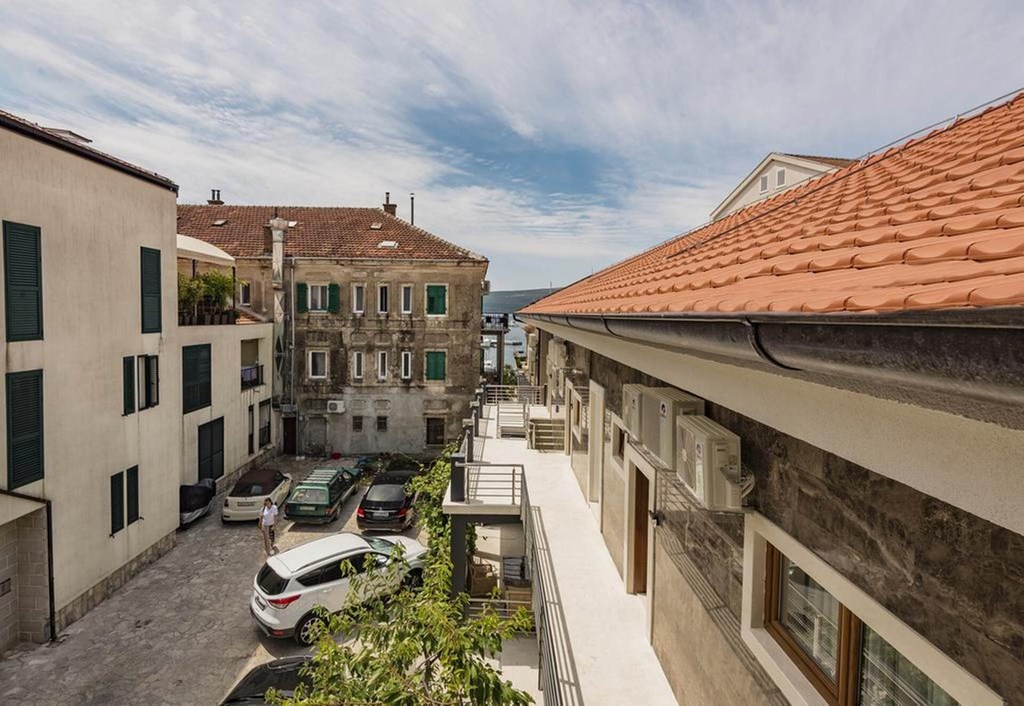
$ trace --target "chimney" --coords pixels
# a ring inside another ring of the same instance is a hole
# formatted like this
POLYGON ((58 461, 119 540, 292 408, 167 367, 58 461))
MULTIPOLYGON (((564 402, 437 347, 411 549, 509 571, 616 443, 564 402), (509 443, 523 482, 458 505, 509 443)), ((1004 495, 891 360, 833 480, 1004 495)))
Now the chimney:
POLYGON ((390 203, 390 192, 386 192, 385 197, 385 202, 383 205, 383 210, 388 214, 392 216, 396 216, 397 212, 397 203, 390 203))
POLYGON ((208 201, 208 205, 222 205, 225 203, 221 200, 220 195, 221 193, 219 189, 211 189, 211 197, 208 201))

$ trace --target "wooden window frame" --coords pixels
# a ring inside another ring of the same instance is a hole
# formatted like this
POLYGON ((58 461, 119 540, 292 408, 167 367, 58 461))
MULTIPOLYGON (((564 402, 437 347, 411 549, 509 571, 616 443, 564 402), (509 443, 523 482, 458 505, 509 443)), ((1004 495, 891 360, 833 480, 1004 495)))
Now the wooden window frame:
POLYGON ((376 415, 376 424, 375 428, 377 432, 382 433, 386 433, 388 430, 388 415, 376 415))
POLYGON ((330 375, 329 364, 329 351, 325 349, 309 349, 307 352, 307 377, 309 380, 322 381, 329 379, 330 375), (324 359, 323 371, 323 375, 313 375, 313 359, 315 355, 323 355, 324 359))
POLYGON ((401 351, 401 368, 400 375, 402 380, 410 380, 412 377, 412 351, 401 351))
POLYGON ((366 285, 363 283, 352 283, 352 314, 361 316, 365 314, 366 302, 365 303, 366 291, 366 285))
POLYGON ((363 351, 353 351, 352 364, 352 377, 353 381, 361 381, 364 379, 365 369, 364 371, 365 363, 363 351))
POLYGON ((390 284, 388 283, 378 283, 377 288, 377 314, 380 316, 385 316, 389 314, 391 309, 390 284))
POLYGON ((414 285, 410 284, 401 284, 400 294, 401 302, 400 300, 401 314, 405 315, 409 315, 413 314, 413 308, 414 304, 413 300, 414 294, 414 285), (408 295, 408 307, 406 307, 406 295, 408 295))
POLYGON ((428 350, 424 352, 424 381, 427 383, 447 383, 448 379, 447 350, 428 350), (431 354, 439 354, 443 356, 444 366, 444 376, 441 378, 431 378, 429 362, 431 354))
POLYGON ((434 282, 424 284, 424 312, 426 317, 431 318, 442 318, 449 315, 449 287, 448 283, 434 282), (430 287, 444 287, 444 311, 441 313, 431 313, 429 308, 430 300, 430 287))
POLYGON ((320 314, 324 314, 328 313, 330 305, 330 283, 324 282, 316 282, 314 283, 306 283, 307 289, 307 307, 308 313, 320 314), (314 309, 313 302, 313 293, 314 289, 318 289, 318 306, 314 309))

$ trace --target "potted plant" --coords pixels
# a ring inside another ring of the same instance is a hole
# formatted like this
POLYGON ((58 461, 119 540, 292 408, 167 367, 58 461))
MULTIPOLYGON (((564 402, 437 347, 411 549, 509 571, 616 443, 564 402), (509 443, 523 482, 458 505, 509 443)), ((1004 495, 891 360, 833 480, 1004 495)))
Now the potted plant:
POLYGON ((218 270, 211 270, 200 275, 202 282, 203 292, 215 309, 214 318, 216 323, 223 323, 226 318, 226 310, 229 299, 234 289, 234 281, 232 277, 218 270))
POLYGON ((178 288, 179 322, 189 326, 194 323, 196 315, 196 307, 202 296, 202 288, 201 284, 197 278, 190 277, 178 272, 178 288))

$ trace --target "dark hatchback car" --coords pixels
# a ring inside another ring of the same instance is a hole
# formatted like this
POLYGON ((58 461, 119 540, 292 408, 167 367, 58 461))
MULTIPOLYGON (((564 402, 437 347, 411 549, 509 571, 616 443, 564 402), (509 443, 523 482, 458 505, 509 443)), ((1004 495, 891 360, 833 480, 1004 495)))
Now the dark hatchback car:
POLYGON ((312 684, 310 679, 299 671, 312 659, 307 655, 279 659, 259 665, 246 674, 235 686, 222 703, 222 706, 230 704, 266 704, 265 695, 268 689, 272 687, 285 697, 291 697, 299 683, 305 683, 309 688, 312 684))
POLYGON ((402 531, 410 526, 414 518, 414 510, 415 498, 408 486, 409 481, 419 472, 414 470, 394 470, 377 474, 363 497, 357 510, 357 524, 360 530, 367 531, 381 530, 402 531))

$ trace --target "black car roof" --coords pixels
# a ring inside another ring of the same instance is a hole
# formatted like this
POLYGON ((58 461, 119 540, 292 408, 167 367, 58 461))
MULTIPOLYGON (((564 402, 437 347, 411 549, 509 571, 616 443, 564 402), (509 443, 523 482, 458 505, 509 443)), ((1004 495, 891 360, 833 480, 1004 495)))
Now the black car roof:
POLYGON ((392 484, 404 484, 419 472, 415 470, 390 470, 376 475, 371 485, 392 484))

